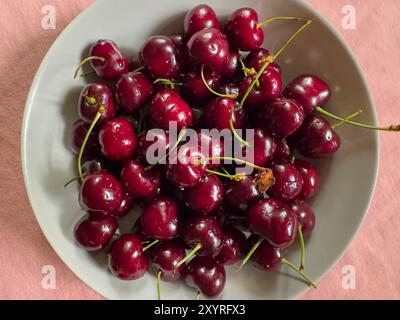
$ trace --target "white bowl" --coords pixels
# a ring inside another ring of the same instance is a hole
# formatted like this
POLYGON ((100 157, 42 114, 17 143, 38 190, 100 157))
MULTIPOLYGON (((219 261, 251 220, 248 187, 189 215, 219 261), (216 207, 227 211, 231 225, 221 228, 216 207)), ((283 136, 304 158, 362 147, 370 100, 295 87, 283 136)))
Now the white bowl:
MULTIPOLYGON (((107 270, 105 254, 88 254, 74 243, 72 233, 74 224, 82 215, 77 202, 77 189, 73 187, 64 190, 63 185, 74 173, 74 156, 70 151, 71 129, 72 122, 77 118, 77 97, 84 83, 83 79, 73 81, 72 76, 75 68, 91 43, 100 38, 109 38, 115 40, 127 55, 135 54, 147 37, 156 33, 167 34, 181 31, 184 13, 196 5, 207 1, 221 17, 225 17, 237 8, 247 6, 255 8, 260 16, 260 20, 274 16, 301 16, 315 18, 315 23, 295 40, 278 61, 282 66, 285 83, 302 73, 313 73, 327 80, 333 90, 333 98, 327 107, 339 115, 347 115, 363 107, 364 112, 360 120, 376 124, 375 109, 367 83, 355 58, 348 47, 327 21, 305 2, 296 0, 207 0, 149 0, 143 1, 121 0, 99 0, 75 19, 62 33, 47 54, 33 82, 26 106, 22 135, 22 159, 25 182, 30 201, 38 221, 50 244, 69 268, 88 285, 106 298, 115 299, 156 299, 156 278, 150 273, 140 280, 129 282, 123 282, 113 277, 107 270)), ((322 189, 312 204, 317 216, 317 228, 307 243, 307 256, 306 271, 317 282, 340 257, 353 238, 364 218, 372 196, 377 174, 379 142, 377 133, 344 125, 337 130, 342 138, 342 147, 334 157, 316 161, 322 175, 322 189)), ((256 269, 249 265, 241 272, 233 275, 232 269, 228 267, 227 284, 221 299, 288 299, 296 297, 307 289, 306 285, 283 266, 279 272, 267 273, 256 269)), ((265 27, 265 46, 274 53, 298 26, 295 22, 278 22, 265 27)), ((161 283, 165 299, 192 299, 195 292, 182 283, 173 284, 161 283)), ((288 258, 297 264, 299 260, 299 250, 296 246, 290 252, 288 258)))

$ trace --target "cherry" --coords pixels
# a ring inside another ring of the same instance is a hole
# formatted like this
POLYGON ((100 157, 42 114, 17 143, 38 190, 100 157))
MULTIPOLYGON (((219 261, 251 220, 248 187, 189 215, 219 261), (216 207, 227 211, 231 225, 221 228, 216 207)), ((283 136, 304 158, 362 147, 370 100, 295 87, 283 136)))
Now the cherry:
POLYGON ((291 158, 293 154, 293 152, 292 147, 291 147, 286 139, 284 139, 276 141, 276 146, 275 151, 273 155, 273 159, 277 161, 289 161, 291 158))
POLYGON ((223 229, 224 234, 223 235, 223 244, 220 252, 217 256, 216 259, 222 263, 228 265, 234 264, 240 260, 244 256, 246 245, 246 237, 243 232, 233 227, 228 226, 223 229))
POLYGON ((303 108, 295 101, 290 99, 284 98, 278 98, 273 101, 266 106, 260 113, 260 119, 264 124, 266 129, 275 137, 279 139, 283 139, 287 137, 292 134, 299 129, 303 122, 305 117, 303 108))
POLYGON ((99 140, 101 147, 103 155, 109 159, 116 160, 121 160, 129 158, 133 155, 136 150, 137 146, 137 141, 136 137, 135 132, 131 124, 127 119, 123 118, 114 118, 106 123, 101 129, 99 133, 99 140))
POLYGON ((232 208, 241 210, 242 211, 246 211, 250 205, 254 204, 257 200, 261 198, 262 194, 257 187, 256 180, 254 176, 249 175, 244 177, 239 181, 232 181, 228 182, 225 193, 225 198, 227 202, 232 208))
POLYGON ((202 65, 210 65, 218 72, 222 72, 226 67, 230 53, 229 46, 226 37, 218 29, 212 28, 203 29, 193 34, 187 43, 187 52, 192 63, 202 65))
POLYGON ((178 62, 181 67, 181 70, 186 67, 187 61, 185 61, 185 43, 183 37, 183 35, 179 33, 177 33, 169 36, 175 45, 175 47, 177 51, 177 56, 178 62))
POLYGON ((89 51, 89 57, 83 60, 80 64, 78 68, 75 73, 75 78, 76 78, 81 67, 86 63, 90 61, 91 66, 99 77, 105 80, 112 81, 117 80, 124 74, 128 72, 129 67, 129 63, 126 57, 122 54, 117 46, 113 41, 109 40, 99 40, 92 45, 89 51))
POLYGON ((253 162, 255 165, 262 166, 266 164, 272 160, 276 147, 276 143, 270 134, 265 130, 261 128, 254 128, 254 137, 253 148, 254 158, 253 162))
POLYGON ((173 199, 163 196, 158 196, 145 204, 140 220, 141 222, 141 231, 146 237, 161 240, 168 240, 172 239, 177 235, 178 229, 178 209, 177 205, 173 199))
POLYGON ((82 183, 80 191, 80 203, 83 210, 88 211, 102 213, 112 213, 117 211, 120 209, 123 196, 123 190, 118 180, 111 175, 103 171, 90 174, 86 176, 82 183))
MULTIPOLYGON (((263 48, 257 48, 259 49, 252 50, 246 57, 244 61, 245 66, 248 68, 253 68, 258 72, 262 67, 266 61, 267 58, 271 55, 269 51, 263 48)), ((275 63, 271 63, 266 67, 269 68, 274 69, 277 73, 281 74, 281 69, 279 65, 275 63)))
POLYGON ((208 160, 205 162, 208 169, 213 169, 219 167, 221 164, 221 160, 217 160, 222 157, 223 157, 224 153, 224 144, 223 140, 219 135, 217 136, 212 135, 212 134, 202 130, 197 131, 198 146, 206 159, 210 157, 214 160, 208 160))
POLYGON ((302 190, 303 185, 303 181, 302 176, 296 168, 296 167, 289 163, 283 162, 281 163, 275 163, 269 168, 272 170, 275 180, 275 184, 268 190, 268 194, 277 199, 285 202, 293 200, 297 198, 302 190))
POLYGON ((113 236, 118 227, 117 221, 114 217, 110 216, 97 216, 87 215, 78 222, 75 227, 74 232, 75 239, 78 243, 82 247, 89 251, 95 251, 100 250, 106 246, 113 236))
MULTIPOLYGON (((138 139, 139 151, 142 156, 146 158, 148 149, 155 143, 161 148, 166 155, 168 153, 167 152, 170 147, 170 141, 171 139, 168 131, 160 129, 156 129, 158 130, 149 130, 144 132, 138 139)), ((158 156, 158 148, 155 153, 154 156, 158 156)))
MULTIPOLYGON (((72 151, 77 154, 79 153, 83 143, 85 137, 89 129, 89 125, 82 120, 78 120, 74 122, 73 126, 72 151)), ((96 132, 92 132, 89 137, 84 151, 84 155, 96 156, 100 151, 100 147, 98 141, 96 132)))
POLYGON ((226 275, 224 267, 220 262, 215 259, 211 257, 196 257, 191 260, 187 267, 187 271, 185 280, 188 286, 195 288, 200 292, 207 297, 212 298, 216 297, 221 294, 224 288, 226 280, 226 275))
POLYGON ((166 89, 159 92, 153 96, 151 103, 151 109, 150 114, 152 119, 157 126, 163 129, 168 129, 171 122, 176 122, 178 130, 191 126, 192 122, 192 111, 190 107, 180 96, 177 92, 171 89, 166 89))
POLYGON ((193 187, 185 191, 183 198, 187 206, 195 212, 201 214, 207 214, 215 210, 220 204, 222 200, 223 194, 223 186, 219 179, 215 175, 207 174, 203 177, 202 181, 193 187))
MULTIPOLYGON (((283 259, 287 252, 287 248, 280 248, 272 246, 268 241, 262 241, 251 257, 251 259, 257 267, 261 269, 271 271, 277 269, 281 264, 283 259)), ((257 241, 259 237, 252 234, 248 241, 250 245, 254 245, 257 241)))
POLYGON ((195 7, 187 13, 184 19, 184 38, 188 39, 195 33, 203 29, 209 28, 213 28, 221 30, 221 25, 217 16, 213 9, 209 6, 204 4, 203 5, 199 5, 195 7))
POLYGON ((328 84, 321 79, 313 75, 305 74, 301 75, 295 79, 284 89, 283 94, 284 97, 292 99, 296 101, 303 106, 306 115, 310 114, 319 106, 325 105, 329 100, 331 96, 331 90, 328 84))
POLYGON ((306 202, 302 201, 298 201, 293 204, 292 204, 291 208, 297 215, 297 219, 302 228, 302 232, 304 236, 307 236, 311 234, 315 227, 316 220, 315 215, 312 209, 306 202))
POLYGON ((340 148, 341 142, 339 135, 333 130, 329 122, 324 117, 317 115, 308 117, 299 131, 296 135, 296 148, 303 156, 311 158, 316 158, 328 156, 333 154, 340 148))
POLYGON ((303 186, 301 192, 298 197, 299 199, 306 200, 311 198, 315 196, 319 189, 320 183, 319 174, 317 169, 312 165, 306 161, 298 159, 294 160, 294 165, 302 177, 303 182, 303 186))
POLYGON ((260 200, 248 209, 246 217, 249 228, 250 231, 263 237, 275 247, 285 248, 291 245, 295 240, 297 232, 297 224, 298 224, 296 215, 288 206, 281 202, 271 198, 260 200))
POLYGON ((222 71, 223 77, 228 80, 234 77, 240 70, 240 62, 239 64, 240 58, 240 53, 237 51, 231 51, 228 56, 226 65, 222 71))
MULTIPOLYGON (((201 74, 201 69, 202 68, 198 67, 193 68, 185 74, 183 82, 182 92, 186 99, 187 99, 193 103, 197 104, 201 107, 206 103, 213 98, 213 94, 204 84, 201 74)), ((216 91, 220 83, 221 79, 221 75, 207 65, 204 69, 204 77, 209 87, 216 91)))
POLYGON ((161 78, 170 79, 174 78, 179 75, 180 70, 179 59, 178 55, 179 53, 177 48, 173 40, 170 37, 158 35, 157 36, 153 36, 148 39, 141 48, 139 56, 142 63, 154 78, 161 78))
POLYGON ((143 252, 142 244, 139 238, 133 235, 124 234, 112 243, 109 256, 108 264, 111 271, 117 278, 124 280, 134 280, 142 277, 148 271, 148 260, 146 256, 143 252))
POLYGON ((128 194, 127 193, 123 193, 121 204, 119 208, 115 211, 112 214, 117 217, 121 217, 127 215, 132 208, 133 208, 134 202, 133 198, 128 194))
POLYGON ((133 113, 149 101, 153 92, 153 86, 150 80, 143 74, 139 72, 129 72, 120 78, 116 85, 115 94, 116 100, 121 108, 126 112, 133 113))
POLYGON ((97 82, 99 83, 92 83, 83 88, 81 92, 79 97, 78 108, 79 117, 87 123, 91 123, 95 117, 98 111, 100 105, 104 107, 104 111, 100 117, 98 121, 99 125, 103 124, 114 117, 116 112, 114 103, 112 90, 104 83, 97 82))
POLYGON ((141 161, 137 160, 127 160, 124 165, 121 172, 120 179, 121 183, 125 190, 129 193, 131 197, 135 198, 139 198, 148 197, 154 195, 157 191, 160 186, 161 175, 159 168, 154 166, 146 170, 146 168, 141 161))

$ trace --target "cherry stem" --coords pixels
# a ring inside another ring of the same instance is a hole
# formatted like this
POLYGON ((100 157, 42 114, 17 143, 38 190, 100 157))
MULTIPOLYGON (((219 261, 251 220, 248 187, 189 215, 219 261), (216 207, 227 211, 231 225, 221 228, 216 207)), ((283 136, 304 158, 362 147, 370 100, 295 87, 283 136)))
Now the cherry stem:
POLYGON ((158 238, 157 240, 155 240, 150 243, 144 247, 143 248, 143 252, 144 252, 152 247, 159 242, 158 238))
POLYGON ((257 24, 257 28, 260 28, 272 22, 276 21, 289 20, 304 21, 308 21, 308 19, 300 17, 281 16, 280 16, 276 17, 273 17, 264 21, 260 22, 257 24))
POLYGON ((161 300, 161 291, 160 287, 161 277, 161 272, 160 270, 157 274, 157 299, 160 300, 161 300))
POLYGON ((206 169, 206 172, 219 176, 227 178, 231 180, 238 181, 242 181, 245 176, 245 174, 240 174, 232 175, 228 173, 222 173, 218 171, 215 171, 210 169, 206 169))
POLYGON ((138 72, 144 69, 146 67, 142 66, 141 67, 137 67, 139 68, 133 70, 133 72, 138 72))
MULTIPOLYGON (((80 179, 80 178, 81 177, 77 176, 73 178, 68 181, 64 184, 64 189, 65 189, 72 183, 80 179)), ((85 173, 84 172, 83 177, 85 177, 88 175, 85 173)))
POLYGON ((153 83, 155 84, 159 83, 163 83, 163 84, 168 86, 172 89, 175 89, 175 86, 178 85, 183 85, 182 83, 178 83, 166 78, 160 78, 156 79, 153 83))
POLYGON ((196 252, 202 248, 202 244, 199 243, 193 248, 191 252, 190 252, 175 266, 175 270, 179 268, 182 265, 189 259, 194 255, 195 255, 196 252))
POLYGON ((282 263, 286 265, 293 270, 299 274, 309 286, 312 286, 313 288, 317 288, 315 284, 313 282, 305 273, 301 271, 295 266, 290 262, 284 258, 282 258, 282 263))
POLYGON ((201 293, 200 290, 197 290, 196 295, 195 299, 196 297, 196 301, 198 301, 200 298, 201 293))
POLYGON ((200 163, 205 161, 220 160, 228 160, 238 162, 249 166, 253 168, 261 171, 263 170, 267 170, 267 168, 262 167, 249 162, 238 158, 231 157, 225 156, 221 156, 223 157, 210 157, 202 159, 196 160, 200 163))
POLYGON ((94 70, 90 70, 90 71, 85 72, 80 75, 82 77, 88 76, 89 75, 95 73, 95 71, 94 70))
POLYGON ((82 171, 81 163, 84 150, 91 134, 96 124, 105 111, 105 107, 102 105, 100 105, 99 109, 88 130, 81 146, 78 157, 77 163, 79 178, 80 176, 81 181, 83 181, 84 177, 82 171))
POLYGON ((277 53, 272 56, 266 57, 266 61, 257 74, 247 90, 243 96, 240 102, 239 109, 243 108, 244 103, 250 93, 256 84, 258 80, 270 63, 274 62, 279 55, 284 51, 297 36, 299 34, 312 23, 312 20, 307 20, 284 44, 277 53))
POLYGON ((204 71, 205 66, 204 63, 201 67, 200 74, 201 72, 201 76, 203 83, 210 92, 219 97, 225 98, 236 99, 237 97, 237 95, 235 94, 222 94, 217 92, 210 87, 207 82, 205 78, 204 71))
POLYGON ((264 239, 260 237, 256 243, 245 257, 242 261, 240 265, 235 271, 237 272, 241 270, 245 265, 257 249, 259 246, 264 240, 264 239))
POLYGON ((300 223, 298 226, 298 232, 301 248, 301 254, 300 265, 299 269, 302 273, 304 271, 305 263, 305 247, 304 238, 302 230, 302 227, 300 223))
MULTIPOLYGON (((360 110, 356 112, 352 114, 351 114, 347 117, 345 118, 346 122, 348 120, 350 120, 354 118, 363 112, 363 110, 360 110)), ((332 124, 332 129, 335 129, 339 127, 345 123, 345 121, 341 121, 337 123, 333 125, 332 124)))
POLYGON ((251 145, 248 142, 241 138, 234 127, 233 120, 233 112, 232 110, 232 115, 229 121, 230 129, 234 136, 242 145, 247 147, 247 146, 251 145))
POLYGON ((251 67, 253 68, 247 68, 244 63, 242 59, 240 58, 239 60, 241 64, 243 73, 244 73, 245 77, 247 77, 249 75, 255 75, 256 73, 255 68, 251 67))
POLYGON ((83 66, 84 65, 88 62, 95 60, 100 61, 104 63, 106 60, 105 58, 97 56, 92 56, 85 58, 79 65, 76 70, 74 74, 74 79, 76 79, 78 75, 80 70, 83 66))

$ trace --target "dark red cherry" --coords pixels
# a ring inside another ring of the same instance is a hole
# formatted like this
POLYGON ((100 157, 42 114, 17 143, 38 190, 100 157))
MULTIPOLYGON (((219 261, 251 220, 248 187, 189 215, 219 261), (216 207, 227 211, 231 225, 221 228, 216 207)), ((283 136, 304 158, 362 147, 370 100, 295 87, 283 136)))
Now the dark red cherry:
POLYGON ((227 183, 225 194, 225 199, 230 206, 234 209, 237 209, 243 211, 247 210, 249 206, 255 203, 262 195, 259 191, 256 184, 255 177, 251 175, 247 175, 241 181, 231 181, 227 183))
POLYGON ((179 75, 180 69, 179 59, 178 55, 179 53, 174 42, 170 37, 160 35, 156 35, 149 38, 144 44, 141 49, 139 54, 141 62, 155 79, 160 78, 170 79, 174 78, 179 75))
POLYGON ((284 98, 278 98, 270 103, 261 111, 260 115, 260 119, 264 125, 267 130, 275 137, 279 139, 283 139, 286 138, 300 128, 304 120, 305 116, 303 108, 295 101, 290 99, 284 98))
POLYGON ((152 129, 144 132, 138 139, 139 149, 140 154, 147 159, 147 153, 148 149, 151 155, 158 156, 162 157, 167 154, 170 146, 170 141, 171 139, 168 131, 161 129, 152 129), (159 151, 161 152, 159 155, 159 151))
POLYGON ((234 264, 240 260, 244 256, 246 248, 246 237, 243 232, 236 228, 232 227, 225 227, 223 230, 224 234, 223 235, 223 243, 222 248, 216 259, 222 263, 228 265, 234 264))
POLYGON ((185 280, 187 285, 191 287, 195 288, 200 291, 203 295, 207 297, 212 298, 219 296, 223 290, 225 285, 226 279, 226 275, 224 267, 220 262, 215 259, 211 257, 196 257, 191 260, 187 267, 187 272, 185 280))
POLYGON ((192 123, 192 111, 190 107, 180 96, 177 92, 171 89, 166 89, 157 93, 153 98, 151 102, 151 109, 150 114, 152 119, 157 126, 163 129, 168 129, 171 122, 175 122, 179 131, 183 128, 190 127, 192 123))
POLYGON ((276 247, 285 248, 291 245, 295 240, 297 232, 297 218, 296 213, 291 210, 288 206, 281 202, 271 198, 260 200, 248 209, 246 217, 249 228, 250 231, 263 237, 276 247))
POLYGON ((111 271, 117 278, 124 280, 134 280, 142 277, 148 271, 148 260, 143 251, 141 240, 137 237, 133 235, 125 234, 120 237, 112 243, 109 256, 108 264, 111 271))
MULTIPOLYGON (((287 252, 287 248, 278 248, 273 246, 267 241, 263 241, 258 247, 251 257, 251 259, 257 267, 263 270, 272 271, 278 268, 282 262, 282 258, 283 259, 287 252)), ((260 237, 252 235, 248 241, 251 246, 255 244, 260 237)))
POLYGON ((220 204, 222 200, 223 194, 223 186, 219 179, 214 175, 210 174, 206 174, 202 180, 202 181, 193 187, 185 191, 183 198, 187 206, 195 212, 201 214, 207 214, 215 210, 220 204))
POLYGON ((304 236, 307 236, 311 234, 315 227, 316 219, 315 215, 312 209, 306 202, 302 201, 299 201, 293 204, 292 204, 291 208, 297 215, 297 219, 302 228, 302 232, 304 236))
POLYGON ((199 183, 206 173, 206 162, 201 161, 204 157, 200 150, 197 146, 193 146, 186 144, 179 147, 174 155, 169 159, 169 163, 166 169, 166 176, 169 181, 178 188, 182 189, 194 187, 195 185, 199 183))
POLYGON ((249 148, 253 148, 254 158, 252 162, 256 165, 261 166, 265 165, 272 160, 276 147, 276 143, 272 137, 265 129, 259 128, 254 128, 254 140, 253 145, 249 148))
POLYGON ((230 119, 233 118, 233 124, 234 128, 239 129, 244 127, 245 123, 245 115, 242 110, 239 111, 235 110, 236 103, 235 100, 228 98, 216 98, 209 103, 204 111, 202 118, 202 122, 204 126, 211 129, 214 128, 219 130, 228 129, 230 128, 230 119))
POLYGON ((226 37, 218 29, 212 28, 207 29, 203 29, 193 34, 187 42, 187 51, 189 58, 193 64, 203 65, 210 65, 218 72, 222 72, 226 67, 230 53, 229 46, 226 37))
POLYGON ((316 107, 325 105, 329 100, 331 96, 331 90, 328 84, 318 77, 313 75, 305 74, 306 75, 301 75, 295 79, 284 89, 283 96, 292 99, 296 101, 303 106, 306 115, 310 114, 314 111, 316 107))
POLYGON ((318 158, 328 156, 334 154, 340 148, 341 142, 339 135, 333 130, 328 120, 323 117, 318 115, 314 115, 306 119, 303 125, 296 136, 296 148, 303 156, 311 158, 318 158))
POLYGON ((119 162, 115 161, 110 161, 110 160, 98 157, 93 158, 89 157, 82 159, 82 172, 88 174, 100 171, 105 171, 113 175, 114 176, 119 176, 119 174, 121 170, 121 165, 119 162))
POLYGON ((106 123, 101 129, 99 135, 99 140, 101 147, 102 152, 105 157, 109 159, 116 160, 121 160, 129 158, 135 153, 137 146, 137 140, 135 132, 131 124, 127 119, 123 118, 114 118, 106 123))
POLYGON ((160 186, 160 182, 161 178, 160 171, 158 167, 154 166, 146 170, 147 165, 142 162, 138 160, 128 160, 124 165, 121 172, 120 179, 121 183, 125 190, 129 193, 131 197, 136 198, 141 198, 148 197, 155 194, 160 186))
POLYGON ((111 216, 95 216, 87 215, 79 221, 75 227, 74 232, 75 239, 78 243, 82 247, 89 251, 96 251, 101 249, 105 247, 114 235, 116 230, 119 227, 115 218, 111 216))
POLYGON ((128 194, 127 193, 123 193, 121 204, 119 208, 115 211, 112 214, 117 217, 121 217, 124 216, 129 213, 129 211, 133 208, 134 202, 133 198, 128 194))
POLYGON ((279 161, 289 161, 291 158, 293 154, 293 152, 292 147, 291 147, 286 139, 282 139, 277 141, 276 142, 276 148, 273 157, 274 160, 279 161))
MULTIPOLYGON (((90 125, 86 123, 82 120, 78 120, 73 123, 72 144, 71 146, 74 153, 79 154, 83 141, 89 129, 90 125)), ((98 155, 100 151, 100 147, 98 141, 97 134, 94 130, 90 135, 84 150, 84 155, 89 156, 94 156, 98 155)))
POLYGON ((298 197, 298 198, 302 200, 306 200, 311 198, 315 196, 315 195, 319 190, 320 182, 318 170, 312 165, 306 161, 298 159, 295 159, 294 165, 302 177, 303 182, 303 186, 301 192, 298 197))
POLYGON ((205 158, 211 158, 209 157, 216 158, 211 160, 206 161, 207 168, 212 169, 219 167, 223 161, 217 158, 223 157, 224 153, 224 144, 223 140, 220 135, 218 131, 216 135, 213 134, 212 130, 202 129, 197 132, 198 146, 205 158))
POLYGON ((162 243, 153 249, 151 255, 152 265, 153 271, 157 274, 161 271, 161 280, 170 282, 180 280, 185 274, 186 268, 186 264, 182 264, 177 269, 176 267, 181 260, 185 258, 186 254, 185 247, 181 241, 177 240, 169 240, 162 243))
POLYGON ((128 113, 133 113, 149 101, 153 92, 153 86, 151 81, 143 74, 139 72, 129 72, 120 78, 116 85, 115 94, 116 100, 121 108, 128 113))
POLYGON ((223 233, 222 228, 217 218, 213 216, 194 215, 194 216, 188 218, 184 223, 182 227, 181 234, 182 239, 190 248, 194 248, 197 246, 201 246, 196 253, 203 256, 214 256, 218 255, 222 247, 223 239, 223 233))
POLYGON ((174 43, 177 51, 177 55, 178 63, 179 63, 181 67, 181 71, 186 66, 188 62, 186 61, 185 60, 185 56, 186 52, 185 51, 186 45, 183 38, 183 35, 179 33, 168 36, 170 37, 170 38, 174 43))
POLYGON ((83 210, 104 213, 111 213, 116 211, 120 208, 123 195, 123 190, 118 180, 111 175, 105 172, 96 172, 85 177, 81 186, 80 195, 80 202, 83 210))
POLYGON ((99 125, 103 124, 114 117, 116 112, 114 103, 112 90, 106 84, 102 83, 91 83, 84 87, 80 94, 78 104, 78 109, 79 117, 84 121, 88 123, 92 123, 98 111, 100 106, 104 106, 104 113, 100 117, 97 123, 99 125))
POLYGON ((264 34, 262 28, 258 27, 258 22, 259 22, 257 13, 254 9, 250 8, 242 8, 233 12, 229 17, 226 24, 225 28, 225 32, 229 40, 229 44, 234 48, 239 49, 242 51, 250 51, 259 48, 262 44, 264 40, 264 34))
POLYGON ((303 185, 303 181, 302 176, 293 164, 285 162, 275 163, 270 166, 271 171, 272 170, 275 181, 274 185, 268 190, 268 194, 277 199, 286 202, 290 202, 298 197, 302 189, 303 185))
MULTIPOLYGON (((253 68, 258 72, 263 66, 265 63, 267 58, 271 55, 269 51, 263 48, 257 48, 259 49, 252 50, 246 57, 244 61, 245 66, 250 69, 253 68)), ((271 63, 266 67, 269 68, 274 69, 277 73, 281 74, 281 69, 279 65, 275 63, 271 63)))
MULTIPOLYGON (((271 68, 267 68, 258 79, 258 84, 255 85, 247 97, 244 105, 248 108, 255 109, 259 109, 263 107, 268 103, 279 97, 281 93, 282 89, 282 81, 280 73, 271 68)), ((243 96, 247 91, 250 86, 254 81, 255 75, 245 77, 240 84, 240 95, 243 96)))
POLYGON ((104 61, 97 60, 90 60, 91 64, 97 75, 101 78, 109 81, 118 80, 123 74, 127 73, 129 68, 129 64, 127 59, 121 52, 117 46, 113 41, 109 40, 100 40, 93 44, 89 51, 89 57, 99 57, 104 59, 104 61))
MULTIPOLYGON (((212 99, 214 95, 205 85, 202 79, 201 74, 201 67, 194 67, 189 71, 185 74, 183 82, 182 93, 186 99, 193 103, 197 105, 202 106, 212 99)), ((213 89, 213 90, 217 90, 221 80, 220 74, 208 66, 204 66, 204 77, 209 87, 213 89)))
POLYGON ((217 16, 213 9, 209 6, 204 4, 203 5, 199 5, 195 7, 187 13, 184 19, 184 38, 188 39, 195 33, 203 29, 208 28, 213 28, 221 30, 221 25, 217 16))
POLYGON ((223 74, 224 79, 228 80, 232 78, 237 74, 238 74, 241 69, 240 66, 240 60, 239 60, 241 57, 238 51, 231 51, 228 56, 227 61, 225 67, 222 71, 222 76, 223 74))

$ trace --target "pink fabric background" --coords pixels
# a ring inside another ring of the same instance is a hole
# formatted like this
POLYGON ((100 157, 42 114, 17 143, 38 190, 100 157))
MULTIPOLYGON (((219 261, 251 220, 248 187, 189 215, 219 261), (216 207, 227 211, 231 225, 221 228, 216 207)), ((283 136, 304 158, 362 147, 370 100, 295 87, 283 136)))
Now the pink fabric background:
MULTIPOLYGON (((35 219, 25 192, 20 161, 20 134, 24 105, 31 82, 43 57, 56 37, 79 12, 91 4, 94 0, 2 0, 0 6, 0 37, 1 41, 0 82, 1 111, 0 124, 0 198, 0 241, 2 249, 0 256, 0 299, 100 299, 101 297, 75 277, 59 259, 46 241, 35 219), (57 29, 46 31, 41 28, 41 9, 46 3, 57 7, 57 29), (57 271, 57 290, 44 290, 41 286, 43 265, 54 265, 57 271)), ((318 290, 309 291, 301 299, 400 299, 400 223, 399 218, 400 198, 397 193, 400 182, 400 163, 397 152, 400 148, 399 134, 394 133, 381 134, 381 158, 378 184, 368 216, 358 235, 343 258, 325 277, 319 284, 318 290), (353 265, 357 271, 356 290, 342 290, 342 268, 346 265, 353 265)), ((400 0, 309 0, 340 32, 355 52, 369 80, 376 102, 380 123, 388 124, 400 118, 398 102, 400 63, 400 27, 398 21, 400 14, 400 0), (342 7, 347 4, 354 5, 357 11, 357 30, 346 30, 341 29, 342 7)))

